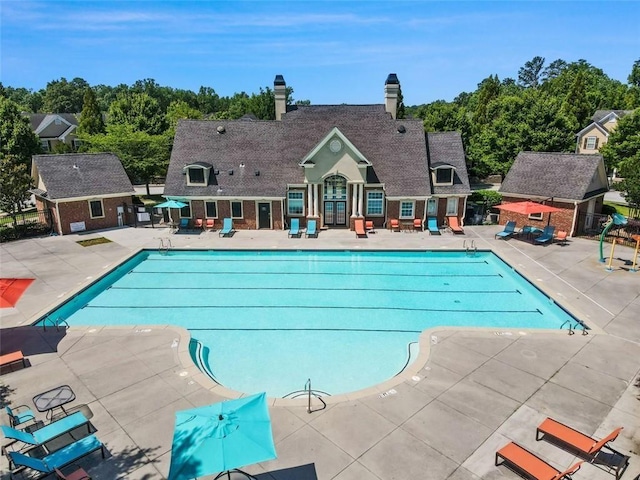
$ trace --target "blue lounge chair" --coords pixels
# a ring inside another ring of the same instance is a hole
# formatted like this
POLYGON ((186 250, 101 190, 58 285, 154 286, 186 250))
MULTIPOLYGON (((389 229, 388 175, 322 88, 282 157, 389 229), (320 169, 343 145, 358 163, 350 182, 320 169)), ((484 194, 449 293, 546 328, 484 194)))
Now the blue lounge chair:
POLYGON ((299 219, 297 218, 292 218, 291 221, 290 229, 288 235, 289 238, 294 237, 299 237, 301 232, 300 233, 299 224, 299 219))
POLYGON ((317 225, 316 220, 312 219, 308 220, 305 234, 307 238, 310 236, 317 237, 317 225))
POLYGON ((552 243, 555 227, 549 225, 544 228, 544 229, 542 234, 533 240, 537 243, 543 244, 547 244, 552 243))
POLYGON ((87 425, 87 434, 91 433, 89 420, 80 412, 77 412, 52 423, 30 433, 5 426, 0 426, 1 431, 5 437, 13 441, 3 447, 4 448, 18 442, 28 445, 34 446, 43 444, 52 440, 81 426, 87 425))
POLYGON ((515 233, 516 222, 514 221, 508 221, 505 226, 504 230, 500 232, 496 233, 494 238, 507 238, 511 236, 515 233))
POLYGON ((427 222, 427 227, 431 235, 440 235, 440 231, 437 224, 437 218, 435 217, 428 217, 427 222))
POLYGON ((30 421, 35 421, 35 416, 31 410, 25 405, 21 405, 13 409, 6 405, 6 411, 9 417, 11 427, 14 427, 30 421))
POLYGON ((187 218, 182 218, 180 221, 179 227, 179 231, 186 230, 184 231, 188 230, 189 224, 189 219, 187 218))
POLYGON ((233 227, 232 218, 228 217, 223 219, 223 226, 221 230, 219 232, 219 236, 226 236, 224 237, 231 235, 234 231, 233 227))
POLYGON ((39 473, 35 478, 40 478, 50 474, 54 473, 55 469, 59 469, 76 461, 83 457, 100 450, 103 458, 105 457, 105 452, 104 445, 93 435, 89 435, 41 458, 37 458, 16 452, 9 452, 8 454, 11 464, 12 474, 27 469, 29 469, 39 473))

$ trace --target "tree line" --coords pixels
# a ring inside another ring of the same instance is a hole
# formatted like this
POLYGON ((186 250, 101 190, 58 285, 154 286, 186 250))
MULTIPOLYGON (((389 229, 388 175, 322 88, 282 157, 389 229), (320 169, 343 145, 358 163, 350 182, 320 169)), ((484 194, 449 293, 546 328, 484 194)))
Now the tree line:
MULTIPOLYGON (((236 119, 248 114, 263 120, 275 119, 275 98, 271 87, 260 88, 258 93, 237 93, 229 97, 220 97, 212 87, 201 86, 198 92, 162 86, 152 79, 139 80, 130 86, 123 84, 114 87, 103 85, 91 86, 82 78, 62 79, 50 82, 40 91, 0 85, 0 198, 7 191, 20 190, 24 183, 16 180, 29 175, 31 155, 41 153, 39 143, 22 112, 41 113, 80 113, 78 135, 82 142, 81 150, 89 152, 109 151, 119 155, 131 180, 148 183, 154 177, 166 174, 175 127, 179 119, 236 119)), ((405 116, 423 119, 425 131, 459 131, 462 135, 470 175, 479 178, 492 174, 505 175, 519 151, 574 152, 576 143, 575 134, 590 123, 590 118, 598 109, 634 110, 640 107, 640 58, 632 65, 627 84, 610 78, 600 69, 583 60, 569 63, 559 59, 548 63, 541 57, 535 57, 520 68, 516 78, 499 79, 497 75, 491 75, 480 82, 474 92, 462 92, 451 102, 439 100, 425 105, 407 106, 400 100, 399 119, 405 116)), ((626 180, 622 185, 632 203, 640 204, 640 114, 624 116, 602 151, 609 169, 618 168, 626 180)), ((287 104, 311 104, 308 100, 294 101, 292 87, 287 87, 287 104)), ((3 210, 20 195, 14 195, 6 201, 0 200, 0 206, 3 210)), ((59 154, 70 148, 61 145, 59 154)))

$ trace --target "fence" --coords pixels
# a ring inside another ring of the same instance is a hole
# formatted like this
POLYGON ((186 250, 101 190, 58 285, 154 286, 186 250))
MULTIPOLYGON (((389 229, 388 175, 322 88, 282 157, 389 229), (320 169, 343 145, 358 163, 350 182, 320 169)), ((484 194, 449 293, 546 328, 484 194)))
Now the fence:
MULTIPOLYGON (((577 234, 589 237, 599 237, 605 227, 611 219, 609 215, 601 214, 591 214, 581 213, 578 219, 578 229, 577 234)), ((613 226, 609 231, 607 235, 607 239, 614 239, 629 246, 635 246, 636 242, 630 236, 640 234, 640 220, 628 219, 626 225, 617 227, 613 226)))
POLYGON ((155 208, 142 205, 134 205, 124 204, 125 210, 124 223, 129 226, 139 228, 143 228, 147 227, 154 228, 159 225, 164 224, 169 222, 168 214, 165 209, 161 211, 155 208))
POLYGON ((4 242, 33 236, 37 236, 52 233, 53 227, 52 215, 49 209, 43 210, 36 210, 18 213, 14 219, 8 215, 0 216, 0 242, 4 242))

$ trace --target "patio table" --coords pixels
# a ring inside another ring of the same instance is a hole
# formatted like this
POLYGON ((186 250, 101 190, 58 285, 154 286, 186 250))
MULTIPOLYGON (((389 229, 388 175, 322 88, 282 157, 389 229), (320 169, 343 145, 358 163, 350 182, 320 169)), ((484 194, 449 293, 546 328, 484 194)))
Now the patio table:
POLYGON ((40 412, 47 412, 46 416, 47 420, 49 417, 53 418, 53 413, 54 409, 59 408, 67 415, 64 405, 75 400, 75 394, 69 385, 62 385, 37 395, 33 397, 33 402, 36 408, 40 412))

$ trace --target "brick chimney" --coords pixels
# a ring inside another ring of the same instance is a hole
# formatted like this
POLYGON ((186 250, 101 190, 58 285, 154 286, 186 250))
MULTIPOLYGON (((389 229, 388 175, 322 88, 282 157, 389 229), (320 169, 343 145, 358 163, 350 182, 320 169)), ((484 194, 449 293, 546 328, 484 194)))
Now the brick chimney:
POLYGON ((391 113, 393 119, 396 119, 397 113, 398 99, 398 95, 400 88, 400 84, 396 74, 394 73, 390 73, 387 78, 385 82, 385 110, 389 113, 391 113))
POLYGON ((282 115, 286 113, 286 83, 282 75, 276 75, 274 82, 275 109, 275 119, 280 122, 282 115))

